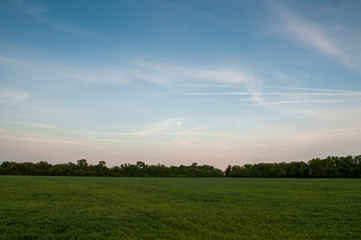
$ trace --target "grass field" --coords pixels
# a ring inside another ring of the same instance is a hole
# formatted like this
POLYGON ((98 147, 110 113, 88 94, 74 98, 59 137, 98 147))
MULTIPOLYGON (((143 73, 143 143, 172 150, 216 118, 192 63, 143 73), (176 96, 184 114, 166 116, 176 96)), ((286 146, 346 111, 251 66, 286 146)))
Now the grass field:
POLYGON ((361 239, 361 179, 261 179, 197 178, 118 178, 70 177, 0 176, 0 239, 361 239))

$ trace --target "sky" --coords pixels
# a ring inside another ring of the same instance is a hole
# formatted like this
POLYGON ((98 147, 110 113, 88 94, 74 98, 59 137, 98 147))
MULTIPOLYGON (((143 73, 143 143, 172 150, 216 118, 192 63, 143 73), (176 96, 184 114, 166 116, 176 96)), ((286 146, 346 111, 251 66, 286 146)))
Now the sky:
POLYGON ((249 163, 307 161, 315 157, 361 155, 361 0, 285 1, 267 0, 253 1, 219 0, 197 1, 137 0, 107 1, 79 0, 75 1, 1 0, 0 5, 0 161, 66 163, 85 158, 91 165, 105 160, 108 167, 142 160, 148 164, 189 165, 193 163, 212 165, 224 169, 229 165, 241 165, 249 163))

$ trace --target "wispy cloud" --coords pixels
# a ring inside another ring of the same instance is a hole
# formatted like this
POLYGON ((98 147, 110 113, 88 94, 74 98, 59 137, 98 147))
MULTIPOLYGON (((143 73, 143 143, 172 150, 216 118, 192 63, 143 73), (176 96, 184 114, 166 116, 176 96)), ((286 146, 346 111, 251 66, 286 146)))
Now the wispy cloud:
POLYGON ((0 103, 8 103, 21 101, 26 99, 30 97, 31 95, 30 93, 21 91, 19 90, 0 90, 0 103))
MULTIPOLYGON (((275 105, 306 104, 328 104, 359 100, 361 92, 332 89, 285 87, 262 87, 263 81, 246 71, 232 69, 223 67, 215 68, 199 68, 166 64, 158 64, 154 63, 150 64, 142 62, 130 62, 106 68, 93 68, 82 66, 72 66, 60 63, 48 61, 31 61, 0 56, 0 64, 6 65, 8 69, 12 68, 15 75, 17 72, 28 73, 27 75, 30 79, 32 75, 38 79, 41 76, 48 81, 49 78, 55 81, 64 81, 64 79, 93 83, 131 84, 140 80, 150 82, 168 88, 170 95, 175 95, 174 100, 189 101, 188 96, 199 96, 195 101, 202 101, 207 96, 211 97, 216 96, 242 97, 261 106, 274 109, 275 105), (216 86, 226 86, 226 88, 218 87, 216 86)), ((29 93, 13 92, 1 93, 3 102, 5 99, 20 100, 30 97, 29 93)), ((216 99, 212 98, 212 102, 216 99)))
POLYGON ((29 79, 34 78, 48 82, 49 80, 63 82, 67 80, 96 84, 112 84, 127 85, 143 81, 147 81, 160 86, 167 91, 164 93, 156 93, 159 94, 165 94, 174 95, 176 99, 183 98, 187 95, 216 95, 216 93, 212 93, 202 92, 193 94, 188 86, 179 88, 181 84, 216 85, 223 85, 232 86, 237 89, 244 89, 244 93, 238 92, 233 92, 221 93, 218 95, 244 95, 251 96, 252 100, 260 104, 260 95, 258 88, 262 84, 262 80, 256 77, 247 71, 225 67, 193 67, 181 65, 176 65, 160 63, 149 63, 134 61, 121 64, 115 64, 107 68, 101 67, 93 67, 70 65, 55 62, 39 60, 32 60, 12 58, 5 56, 0 56, 0 64, 5 65, 8 71, 12 71, 13 75, 20 74, 22 76, 26 75, 29 79))
POLYGON ((48 12, 48 10, 46 7, 42 6, 39 4, 32 3, 28 1, 24 0, 17 0, 17 5, 20 10, 21 11, 27 14, 30 14, 37 17, 38 16, 44 13, 48 12))
POLYGON ((331 121, 333 121, 331 120, 343 122, 342 121, 350 123, 350 122, 357 123, 358 126, 361 126, 361 122, 359 120, 361 116, 361 108, 358 103, 355 107, 355 105, 350 105, 346 106, 342 107, 344 108, 336 108, 331 106, 322 108, 309 108, 295 109, 289 110, 295 113, 309 116, 315 119, 321 119, 331 121))
POLYGON ((288 104, 302 104, 319 103, 326 103, 324 104, 331 103, 339 103, 344 102, 346 101, 329 100, 301 100, 297 101, 280 101, 272 102, 268 102, 267 105, 271 105, 288 104))
POLYGON ((108 83, 125 84, 141 80, 150 82, 164 86, 168 86, 173 84, 199 82, 200 84, 209 83, 234 84, 252 86, 261 81, 245 71, 224 67, 212 68, 214 67, 198 67, 200 68, 179 65, 147 63, 143 62, 135 61, 111 66, 107 68, 95 67, 77 66, 48 61, 41 61, 11 58, 6 56, 0 56, 0 63, 5 64, 16 69, 26 70, 30 72, 36 72, 37 76, 41 73, 43 74, 50 74, 74 80, 97 83, 108 83))
POLYGON ((285 33, 287 37, 293 38, 301 43, 305 44, 321 52, 329 55, 340 61, 347 67, 357 72, 361 72, 361 60, 359 56, 360 54, 361 44, 359 40, 356 41, 357 37, 361 36, 361 32, 358 30, 353 30, 345 26, 342 27, 338 26, 327 26, 324 24, 317 23, 316 21, 309 20, 295 14, 289 9, 277 3, 269 1, 276 11, 277 13, 282 20, 282 27, 280 31, 285 33))
POLYGON ((340 90, 328 89, 313 88, 309 88, 291 87, 270 87, 268 88, 277 89, 300 90, 308 91, 327 92, 343 93, 350 94, 360 94, 361 92, 357 91, 340 90))
POLYGON ((26 0, 19 0, 16 2, 18 8, 20 12, 28 15, 35 21, 37 22, 46 24, 51 27, 60 31, 69 33, 77 35, 89 36, 94 34, 94 32, 92 31, 76 25, 74 24, 68 24, 64 22, 61 20, 54 20, 54 18, 50 17, 51 15, 51 11, 46 7, 37 3, 34 3, 30 1, 26 0))
POLYGON ((67 79, 87 82, 94 83, 111 83, 124 84, 130 82, 133 76, 132 74, 125 72, 118 68, 108 68, 79 66, 69 65, 61 63, 48 61, 35 60, 31 61, 27 59, 22 59, 12 58, 4 56, 0 56, 0 64, 6 65, 8 70, 13 69, 15 73, 19 72, 22 73, 26 73, 28 78, 31 78, 33 76, 39 79, 39 75, 45 79, 51 78, 55 81, 58 79, 67 79))
POLYGON ((260 92, 192 92, 188 94, 190 95, 207 96, 234 96, 251 95, 255 97, 268 96, 321 96, 361 96, 361 92, 353 92, 349 91, 349 92, 344 91, 328 92, 314 92, 310 93, 300 92, 264 92, 258 91, 260 92))
POLYGON ((273 2, 272 4, 277 10, 279 16, 283 19, 286 26, 290 34, 288 35, 296 37, 299 40, 312 46, 322 52, 344 58, 345 54, 335 41, 330 37, 322 26, 314 22, 306 20, 294 14, 289 10, 282 6, 273 2))
POLYGON ((227 85, 223 84, 216 84, 218 85, 214 84, 215 85, 207 84, 179 84, 180 87, 198 88, 235 88, 235 84, 231 84, 227 85))
POLYGON ((149 136, 164 136, 187 137, 216 137, 230 135, 230 133, 223 132, 219 132, 216 126, 222 125, 222 121, 218 119, 215 121, 205 119, 204 122, 198 123, 188 119, 188 121, 182 117, 171 118, 162 120, 158 122, 149 123, 144 126, 139 130, 132 133, 132 136, 140 137, 149 136), (183 125, 178 125, 178 123, 183 121, 187 121, 185 123, 186 127, 183 125))
POLYGON ((66 24, 62 23, 54 23, 50 24, 56 29, 61 31, 77 35, 88 36, 94 35, 94 31, 87 29, 84 28, 79 26, 66 24))
POLYGON ((180 82, 185 85, 193 83, 194 85, 194 81, 200 82, 200 84, 210 82, 227 84, 245 84, 256 81, 255 77, 243 70, 238 70, 230 68, 224 67, 192 67, 181 65, 177 65, 157 63, 135 62, 133 64, 143 71, 138 76, 152 82, 160 84, 165 84, 171 82, 180 82))
POLYGON ((12 124, 16 125, 32 127, 39 128, 50 129, 54 129, 58 128, 58 126, 50 124, 41 123, 25 122, 9 121, 6 121, 2 123, 11 124, 12 124))
POLYGON ((12 140, 28 142, 37 143, 43 143, 62 144, 82 144, 81 142, 64 139, 58 139, 42 137, 31 137, 21 136, 23 137, 15 136, 0 136, 0 139, 8 140, 12 140))
POLYGON ((351 108, 352 109, 360 103, 361 99, 361 91, 351 91, 332 89, 306 88, 274 87, 265 87, 263 88, 259 88, 258 91, 251 92, 243 91, 225 91, 221 91, 209 92, 207 88, 201 91, 203 89, 197 89, 197 92, 188 92, 183 95, 188 96, 197 96, 197 99, 214 101, 219 97, 223 101, 227 99, 244 103, 249 102, 268 109, 269 110, 278 115, 298 115, 310 116, 307 112, 308 108, 316 112, 319 110, 322 111, 326 107, 333 109, 333 113, 339 109, 351 108), (302 113, 300 112, 296 113, 295 109, 306 111, 302 113))
POLYGON ((166 133, 170 133, 168 132, 173 131, 178 127, 177 122, 179 122, 180 118, 168 118, 170 119, 166 119, 159 122, 147 124, 147 125, 143 127, 144 128, 134 133, 134 135, 139 136, 158 135, 163 135, 166 133))

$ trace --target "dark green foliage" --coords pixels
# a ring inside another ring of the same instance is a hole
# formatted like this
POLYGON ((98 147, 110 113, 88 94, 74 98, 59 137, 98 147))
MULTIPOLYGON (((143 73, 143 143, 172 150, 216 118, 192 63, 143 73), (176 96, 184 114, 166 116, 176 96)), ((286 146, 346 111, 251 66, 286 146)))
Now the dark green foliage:
POLYGON ((0 239, 145 239, 149 240, 158 239, 280 239, 361 239, 361 230, 359 226, 361 221, 361 179, 283 179, 187 178, 123 178, 27 176, 0 176, 0 239))
POLYGON ((213 166, 203 165, 197 166, 196 162, 189 166, 180 165, 179 167, 175 166, 167 167, 163 165, 147 165, 143 162, 139 161, 135 164, 124 164, 107 169, 105 161, 101 161, 96 165, 89 165, 85 159, 80 160, 77 160, 77 164, 69 162, 68 164, 58 164, 52 165, 45 162, 34 163, 28 162, 23 163, 9 162, 5 161, 0 166, 0 174, 5 175, 36 175, 45 176, 49 175, 54 176, 105 176, 128 177, 223 177, 224 175, 222 171, 213 167, 213 166))
POLYGON ((228 166, 225 172, 208 165, 198 165, 194 163, 189 166, 180 165, 167 167, 161 164, 155 165, 148 165, 139 160, 136 164, 124 164, 107 169, 105 161, 101 161, 96 165, 89 165, 85 159, 78 160, 76 164, 70 162, 67 164, 58 164, 52 165, 42 161, 37 163, 27 162, 23 163, 9 162, 5 161, 0 166, 0 175, 39 175, 44 176, 48 175, 55 176, 105 176, 128 177, 225 177, 249 177, 261 178, 268 177, 281 178, 285 177, 292 178, 361 178, 361 155, 353 157, 352 156, 342 157, 328 157, 324 159, 314 158, 307 163, 303 162, 293 162, 246 164, 243 166, 228 166))
POLYGON ((361 155, 353 157, 352 156, 342 157, 328 157, 324 159, 314 158, 307 163, 303 162, 293 162, 287 163, 283 162, 279 163, 268 163, 246 164, 242 167, 238 166, 228 166, 225 172, 226 177, 266 177, 281 178, 285 177, 294 178, 305 178, 309 177, 316 178, 361 178, 361 155))

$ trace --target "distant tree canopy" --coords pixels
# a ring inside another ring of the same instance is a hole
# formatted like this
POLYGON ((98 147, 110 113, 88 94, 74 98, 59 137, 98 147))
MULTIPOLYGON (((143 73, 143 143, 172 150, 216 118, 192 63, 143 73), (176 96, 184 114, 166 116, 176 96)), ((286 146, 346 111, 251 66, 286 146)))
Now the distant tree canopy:
POLYGON ((190 166, 179 165, 179 167, 175 166, 166 167, 165 165, 148 165, 141 161, 139 161, 135 164, 124 164, 110 168, 106 167, 105 161, 101 161, 96 165, 87 164, 87 159, 76 160, 76 164, 71 162, 64 164, 58 164, 52 165, 43 161, 35 163, 30 162, 18 163, 5 161, 0 166, 0 174, 5 175, 39 175, 62 176, 103 176, 126 177, 223 177, 224 173, 219 169, 206 165, 198 165, 194 163, 190 166))
POLYGON ((299 178, 361 178, 361 155, 353 157, 352 156, 342 157, 330 156, 324 159, 315 158, 307 162, 292 162, 288 163, 284 162, 278 163, 269 163, 247 164, 241 167, 239 166, 228 166, 225 172, 226 177, 273 177, 278 178, 282 177, 299 178))
POLYGON ((86 159, 77 160, 76 164, 71 162, 63 164, 50 164, 44 161, 35 163, 29 162, 20 163, 5 161, 0 164, 0 175, 38 175, 61 176, 102 176, 125 177, 249 177, 265 178, 268 177, 281 178, 285 177, 296 178, 361 178, 361 155, 353 157, 352 156, 342 157, 328 157, 324 159, 315 158, 307 162, 291 162, 246 164, 242 166, 228 166, 224 172, 221 170, 208 165, 199 165, 195 162, 189 166, 180 165, 167 167, 161 164, 155 165, 148 165, 141 161, 136 162, 136 164, 124 164, 110 168, 106 167, 105 161, 101 161, 96 165, 88 164, 86 159))

